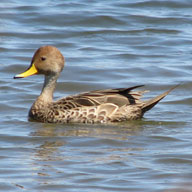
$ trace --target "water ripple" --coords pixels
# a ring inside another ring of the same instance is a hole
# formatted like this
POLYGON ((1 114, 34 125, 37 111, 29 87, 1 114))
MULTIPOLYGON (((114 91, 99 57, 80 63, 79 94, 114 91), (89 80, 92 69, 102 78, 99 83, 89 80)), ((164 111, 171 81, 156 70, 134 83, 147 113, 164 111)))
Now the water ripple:
POLYGON ((191 73, 191 38, 192 34, 191 15, 191 2, 186 0, 182 1, 175 0, 169 1, 142 0, 99 1, 90 2, 86 0, 70 1, 36 1, 31 2, 14 0, 10 1, 1 0, 0 9, 0 85, 1 89, 0 100, 0 112, 1 118, 0 131, 0 166, 0 191, 43 191, 47 190, 58 191, 84 191, 88 192, 95 190, 103 192, 110 191, 140 191, 144 192, 177 190, 178 184, 188 189, 186 183, 191 177, 191 118, 192 114, 191 85, 192 80, 191 73), (27 69, 35 49, 46 44, 57 46, 65 56, 66 64, 65 69, 61 75, 56 89, 55 98, 57 98, 90 90, 132 86, 143 84, 150 92, 145 94, 144 99, 153 97, 179 83, 181 85, 173 91, 152 110, 148 112, 142 120, 108 125, 55 125, 31 122, 27 120, 28 110, 40 92, 42 85, 43 78, 39 76, 30 77, 25 79, 14 80, 13 76, 27 69))

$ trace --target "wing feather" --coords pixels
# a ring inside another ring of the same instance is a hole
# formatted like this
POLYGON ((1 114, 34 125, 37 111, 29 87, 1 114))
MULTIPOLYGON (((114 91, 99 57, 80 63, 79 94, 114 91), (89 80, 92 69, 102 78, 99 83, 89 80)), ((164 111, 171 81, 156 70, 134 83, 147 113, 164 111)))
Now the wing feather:
POLYGON ((100 105, 109 103, 110 104, 114 104, 120 107, 124 105, 132 105, 137 103, 140 102, 140 99, 145 91, 133 91, 131 90, 144 86, 142 85, 138 85, 140 86, 136 86, 128 88, 111 89, 99 90, 82 93, 78 95, 68 96, 70 97, 63 98, 53 103, 56 105, 60 104, 59 105, 60 107, 65 109, 69 109, 86 106, 98 106, 100 105))

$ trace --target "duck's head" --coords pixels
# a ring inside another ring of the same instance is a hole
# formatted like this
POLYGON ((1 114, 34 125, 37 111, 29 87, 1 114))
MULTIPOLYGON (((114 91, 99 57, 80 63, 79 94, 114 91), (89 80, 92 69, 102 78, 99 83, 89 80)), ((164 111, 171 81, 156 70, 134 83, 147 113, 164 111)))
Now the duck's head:
POLYGON ((14 78, 22 78, 37 74, 42 74, 46 75, 59 74, 62 70, 64 66, 64 58, 62 54, 56 47, 52 46, 42 46, 44 47, 40 47, 35 53, 32 59, 30 67, 24 72, 15 76, 14 78))

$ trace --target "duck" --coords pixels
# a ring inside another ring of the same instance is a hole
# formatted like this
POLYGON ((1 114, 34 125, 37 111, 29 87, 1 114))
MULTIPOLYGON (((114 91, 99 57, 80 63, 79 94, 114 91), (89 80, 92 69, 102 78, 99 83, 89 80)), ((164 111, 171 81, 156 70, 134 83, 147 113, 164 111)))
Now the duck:
POLYGON ((47 45, 39 48, 34 54, 30 65, 28 69, 24 72, 14 76, 14 79, 23 78, 34 75, 40 74, 45 76, 42 90, 40 94, 32 105, 29 111, 28 116, 29 121, 33 121, 45 123, 108 123, 135 120, 141 119, 145 113, 152 108, 161 100, 171 92, 175 87, 174 87, 163 93, 151 99, 147 100, 141 100, 141 98, 146 91, 147 90, 135 91, 136 87, 137 88, 143 87, 145 85, 140 85, 127 88, 122 88, 98 90, 91 91, 65 97, 58 100, 54 101, 53 96, 54 91, 56 86, 57 80, 64 67, 65 61, 64 57, 57 47, 53 46, 47 45))

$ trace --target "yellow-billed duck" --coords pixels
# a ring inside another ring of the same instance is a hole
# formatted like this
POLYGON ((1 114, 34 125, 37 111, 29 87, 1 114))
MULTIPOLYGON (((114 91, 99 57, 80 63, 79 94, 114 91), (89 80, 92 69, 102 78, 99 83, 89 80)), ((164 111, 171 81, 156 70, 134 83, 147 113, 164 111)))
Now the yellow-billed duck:
POLYGON ((56 101, 53 101, 53 95, 55 88, 57 80, 60 74, 64 67, 65 60, 62 54, 56 47, 52 46, 43 46, 38 49, 35 53, 32 59, 30 67, 25 72, 15 76, 14 78, 22 78, 37 74, 43 74, 45 77, 44 84, 40 95, 33 104, 29 112, 29 120, 41 122, 56 123, 101 123, 118 122, 130 120, 134 120, 142 118, 145 112, 149 110, 154 106, 170 92, 173 88, 154 98, 145 101, 139 100, 146 91, 133 91, 133 89, 138 88, 144 86, 142 85, 126 88, 109 89, 92 91, 62 98, 56 101))

